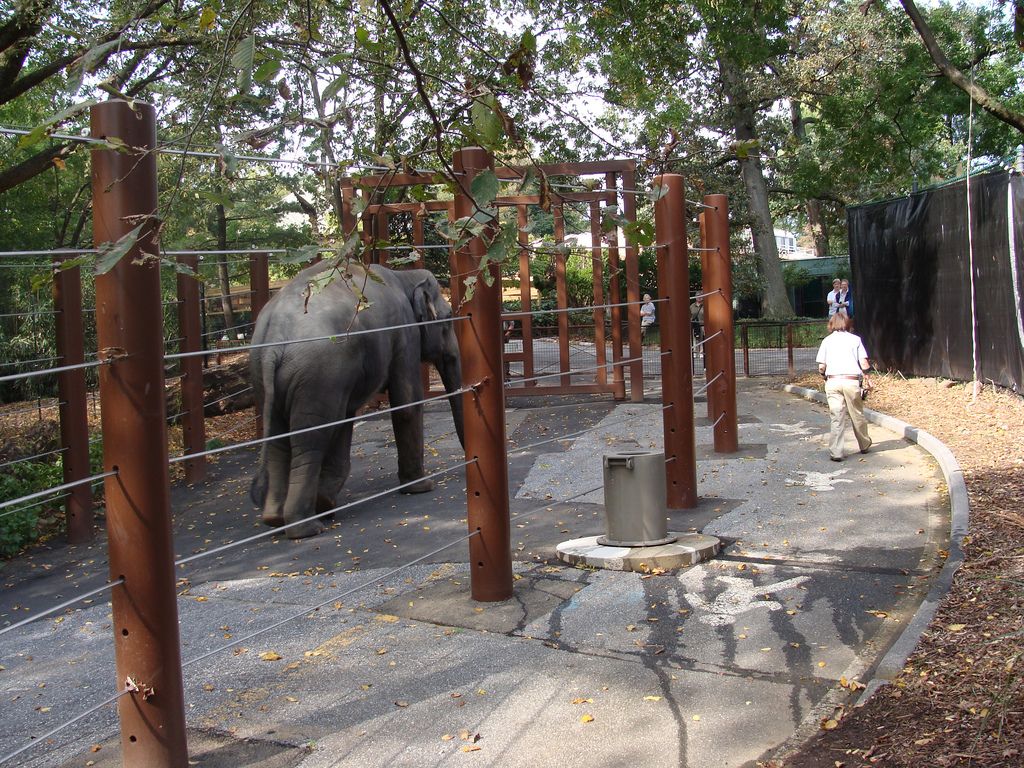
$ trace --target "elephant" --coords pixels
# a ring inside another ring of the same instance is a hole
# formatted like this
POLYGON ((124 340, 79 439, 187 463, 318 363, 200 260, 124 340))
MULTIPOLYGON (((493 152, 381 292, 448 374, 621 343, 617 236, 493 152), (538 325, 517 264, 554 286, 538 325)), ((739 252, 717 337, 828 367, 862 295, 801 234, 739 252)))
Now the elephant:
MULTIPOLYGON (((433 274, 423 269, 393 270, 379 266, 348 265, 345 274, 326 261, 304 269, 267 303, 258 316, 252 338, 250 372, 266 438, 350 418, 375 394, 386 390, 392 407, 416 403, 424 397, 420 362, 430 362, 437 368, 447 393, 459 440, 464 444, 460 358, 449 307, 433 274), (281 344, 274 343, 336 335, 336 338, 281 344), (416 326, 412 324, 445 319, 449 322, 416 326), (327 283, 333 268, 340 271, 327 283), (314 286, 327 282, 318 292, 314 286), (357 331, 377 332, 345 335, 357 331)), ((288 537, 296 539, 315 535, 325 528, 319 519, 302 521, 318 512, 330 510, 349 475, 353 422, 264 442, 250 494, 267 526, 287 526, 288 537)), ((399 479, 405 494, 431 491, 434 482, 424 476, 422 404, 392 411, 391 418, 397 446, 399 479)))

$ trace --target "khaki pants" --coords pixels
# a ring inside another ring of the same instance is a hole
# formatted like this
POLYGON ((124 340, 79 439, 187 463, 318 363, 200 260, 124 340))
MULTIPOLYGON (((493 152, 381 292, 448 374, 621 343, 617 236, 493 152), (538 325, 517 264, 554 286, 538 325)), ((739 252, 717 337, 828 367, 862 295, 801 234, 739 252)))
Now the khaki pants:
POLYGON ((825 382, 825 391, 830 413, 831 428, 829 448, 831 457, 842 458, 846 417, 849 415, 860 451, 866 451, 872 443, 867 430, 867 423, 863 413, 863 401, 860 395, 860 382, 854 379, 830 378, 825 382))

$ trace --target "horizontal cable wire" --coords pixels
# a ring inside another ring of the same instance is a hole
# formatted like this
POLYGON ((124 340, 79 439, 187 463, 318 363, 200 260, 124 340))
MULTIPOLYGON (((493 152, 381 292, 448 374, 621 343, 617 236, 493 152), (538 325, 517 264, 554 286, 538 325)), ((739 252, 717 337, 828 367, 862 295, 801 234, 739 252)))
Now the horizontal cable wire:
POLYGON ((289 622, 316 612, 325 606, 332 603, 337 602, 351 594, 383 581, 405 570, 471 538, 480 534, 475 530, 436 549, 402 565, 349 589, 334 595, 329 599, 240 638, 234 639, 230 642, 188 661, 182 663, 182 668, 195 664, 232 647, 273 630, 289 622))
POLYGON ((603 369, 612 368, 644 360, 642 356, 622 360, 591 368, 574 369, 569 371, 563 371, 526 378, 518 378, 505 384, 506 389, 511 388, 512 383, 517 384, 538 381, 543 379, 577 375, 585 373, 590 373, 599 371, 603 369))
POLYGON ((378 499, 427 479, 431 479, 468 466, 478 462, 476 458, 443 469, 416 479, 320 513, 302 519, 291 523, 276 527, 235 542, 231 542, 213 549, 176 560, 174 564, 176 567, 205 558, 266 538, 289 528, 352 508, 367 502, 378 499))
POLYGON ((61 448, 30 456, 7 461, 0 464, 0 470, 13 465, 51 456, 65 452, 68 448, 61 448))
POLYGON ((197 458, 287 438, 294 436, 358 421, 429 403, 441 401, 460 394, 473 391, 473 387, 463 387, 450 393, 376 411, 360 416, 348 417, 344 419, 282 433, 267 437, 259 438, 213 449, 172 458, 169 463, 173 464, 189 459, 197 458))
MULTIPOLYGON (((456 316, 449 318, 363 330, 351 330, 329 335, 243 345, 230 348, 234 352, 245 351, 297 343, 329 340, 334 341, 344 341, 347 337, 356 336, 414 327, 418 327, 469 319, 467 316, 456 316)), ((202 350, 193 352, 176 353, 165 355, 165 360, 170 360, 198 356, 211 355, 211 350, 202 350)))
POLYGON ((693 298, 694 300, 707 297, 713 295, 722 293, 721 287, 714 290, 697 294, 693 298))
POLYGON ((58 367, 41 370, 9 375, 0 376, 0 383, 38 376, 63 372, 73 370, 97 367, 103 365, 110 364, 114 359, 106 359, 90 362, 58 367))
POLYGON ((95 596, 124 583, 124 578, 120 578, 115 581, 108 583, 102 586, 77 596, 32 616, 0 629, 0 635, 4 635, 3 634, 74 605, 77 603, 95 596))
POLYGON ((6 508, 15 504, 41 497, 59 491, 76 487, 82 485, 91 483, 117 474, 117 471, 109 471, 104 473, 79 480, 52 487, 42 491, 37 492, 6 501, 0 503, 0 509, 6 508))
POLYGON ((15 366, 41 362, 51 362, 63 359, 63 357, 59 356, 55 357, 40 358, 20 361, 6 362, 0 363, 0 367, 11 367, 15 366))
MULTIPOLYGON (((549 309, 522 311, 513 311, 500 314, 503 319, 515 319, 521 317, 545 314, 556 314, 572 312, 585 312, 604 309, 637 305, 648 303, 642 300, 637 301, 591 306, 549 309)), ((661 303, 669 300, 665 298, 652 299, 650 303, 661 303)))
POLYGON ((54 310, 35 310, 37 311, 14 313, 10 313, 0 314, 0 318, 32 317, 41 316, 51 316, 59 314, 61 312, 54 310))
POLYGON ((724 372, 720 371, 719 373, 715 375, 712 379, 706 382, 706 384, 694 393, 694 396, 698 396, 705 393, 710 386, 716 381, 723 376, 724 376, 724 372))
POLYGON ((249 328, 255 326, 255 321, 251 321, 246 323, 218 330, 211 331, 201 334, 202 339, 212 336, 227 334, 229 331, 233 331, 244 328, 249 328))
POLYGON ((114 695, 45 733, 39 736, 13 752, 0 756, 0 765, 21 754, 39 744, 44 743, 53 736, 97 711, 115 702, 127 694, 132 693, 133 689, 126 689, 114 695))
POLYGON ((2 512, 0 512, 0 518, 40 506, 50 503, 56 503, 56 502, 69 497, 71 494, 59 494, 51 499, 46 499, 2 512))
MULTIPOLYGON (((38 250, 4 251, 0 251, 0 258, 43 256, 71 256, 93 254, 99 252, 94 248, 73 249, 63 248, 58 249, 38 250)), ((35 265, 38 266, 47 266, 45 265, 35 265)))
MULTIPOLYGON (((203 403, 203 408, 211 406, 236 396, 252 390, 253 386, 248 386, 242 389, 224 396, 215 400, 203 403)), ((182 411, 166 419, 172 421, 179 418, 190 411, 182 411)))

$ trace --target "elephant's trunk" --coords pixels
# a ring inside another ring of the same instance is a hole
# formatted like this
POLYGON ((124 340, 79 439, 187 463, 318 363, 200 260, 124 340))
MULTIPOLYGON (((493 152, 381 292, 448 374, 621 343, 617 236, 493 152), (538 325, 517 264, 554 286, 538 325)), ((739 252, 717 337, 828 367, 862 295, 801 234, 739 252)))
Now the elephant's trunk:
MULTIPOLYGON (((460 389, 462 385, 461 364, 458 355, 452 356, 446 355, 438 369, 445 391, 451 393, 460 389)), ((449 401, 458 437, 461 445, 465 448, 463 409, 463 393, 449 396, 449 401)))

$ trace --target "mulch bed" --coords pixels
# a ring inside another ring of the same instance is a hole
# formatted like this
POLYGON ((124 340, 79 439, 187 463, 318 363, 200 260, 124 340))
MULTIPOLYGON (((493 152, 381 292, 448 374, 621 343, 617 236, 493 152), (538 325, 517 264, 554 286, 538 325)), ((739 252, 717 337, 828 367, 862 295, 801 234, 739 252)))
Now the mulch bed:
MULTIPOLYGON (((972 386, 936 379, 907 379, 897 375, 876 375, 868 407, 896 417, 933 434, 951 449, 963 469, 970 500, 970 527, 964 543, 965 562, 958 571, 951 590, 897 680, 879 690, 863 707, 847 710, 838 723, 825 721, 819 734, 791 756, 762 764, 768 768, 853 768, 857 766, 973 766, 988 768, 1020 768, 1024 763, 1024 538, 1024 441, 1024 399, 1009 392, 987 387, 974 398, 972 386)), ((821 377, 807 376, 795 383, 820 389, 821 377)))

